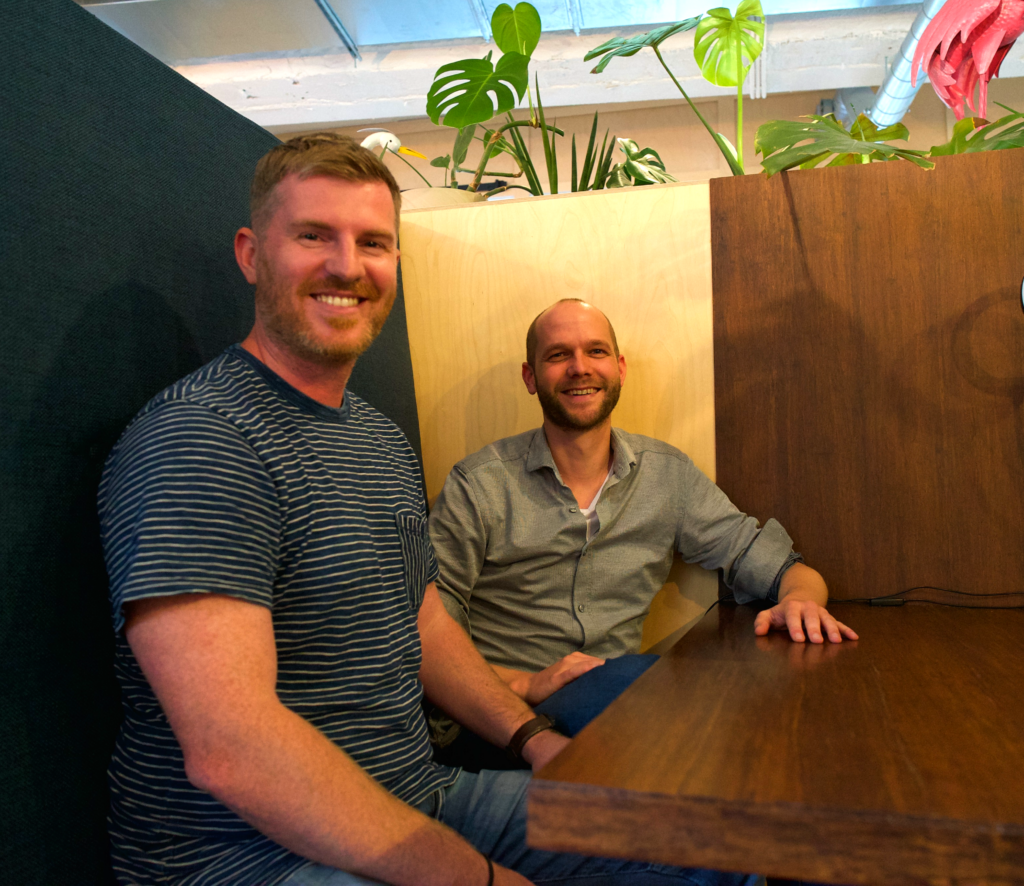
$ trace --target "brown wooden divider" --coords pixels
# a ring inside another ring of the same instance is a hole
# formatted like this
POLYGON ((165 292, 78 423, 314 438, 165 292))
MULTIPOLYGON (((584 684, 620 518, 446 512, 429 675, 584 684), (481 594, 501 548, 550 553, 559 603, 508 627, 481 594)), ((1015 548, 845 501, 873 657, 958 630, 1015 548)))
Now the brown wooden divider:
POLYGON ((1024 590, 1024 319, 1020 304, 1024 257, 1024 150, 943 158, 932 172, 897 162, 711 181, 717 467, 719 484, 741 508, 762 517, 774 515, 787 527, 810 563, 821 570, 837 599, 882 595, 925 584, 979 594, 1024 590))

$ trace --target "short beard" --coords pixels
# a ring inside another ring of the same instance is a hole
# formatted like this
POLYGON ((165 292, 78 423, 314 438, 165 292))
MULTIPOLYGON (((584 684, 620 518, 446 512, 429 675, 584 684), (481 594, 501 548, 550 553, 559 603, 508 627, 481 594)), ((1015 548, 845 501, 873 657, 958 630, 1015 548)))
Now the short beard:
POLYGON ((557 427, 571 431, 584 431, 589 430, 605 421, 617 405, 621 391, 621 382, 616 378, 605 386, 605 396, 601 407, 595 415, 588 419, 581 419, 566 410, 556 392, 538 387, 537 394, 545 418, 557 427))
MULTIPOLYGON (((317 339, 312 333, 302 313, 292 304, 289 293, 280 291, 272 274, 267 267, 261 271, 261 278, 271 282, 265 287, 257 286, 255 302, 257 315, 268 335, 296 356, 321 365, 333 366, 353 361, 366 351, 379 334, 391 311, 396 295, 396 291, 380 292, 368 281, 362 280, 353 285, 332 277, 304 283, 299 294, 301 298, 309 298, 311 292, 326 289, 348 292, 357 297, 384 303, 384 309, 372 317, 363 334, 354 342, 328 342, 317 339)), ((359 321, 355 318, 338 318, 328 322, 337 329, 355 326, 359 321)))

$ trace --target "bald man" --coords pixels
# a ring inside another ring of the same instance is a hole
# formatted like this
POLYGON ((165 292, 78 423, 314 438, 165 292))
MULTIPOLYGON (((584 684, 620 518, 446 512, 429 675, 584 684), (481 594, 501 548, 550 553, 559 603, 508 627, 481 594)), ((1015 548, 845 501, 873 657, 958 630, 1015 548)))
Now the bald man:
MULTIPOLYGON (((628 371, 610 322, 600 310, 577 299, 563 299, 539 314, 528 329, 522 376, 529 393, 538 397, 543 414, 543 427, 498 441, 459 462, 451 472, 431 514, 429 530, 441 573, 437 583, 443 602, 499 676, 538 712, 549 714, 563 733, 573 735, 657 658, 638 654, 643 622, 655 594, 665 582, 675 553, 710 570, 720 570, 739 603, 765 599, 775 605, 757 614, 755 634, 786 629, 794 642, 838 642, 858 636, 826 611, 828 592, 821 575, 804 564, 784 528, 773 519, 763 525, 738 510, 686 455, 666 443, 613 428, 611 418, 628 371)), ((439 737, 439 757, 472 770, 512 765, 473 735, 450 728, 439 737)))

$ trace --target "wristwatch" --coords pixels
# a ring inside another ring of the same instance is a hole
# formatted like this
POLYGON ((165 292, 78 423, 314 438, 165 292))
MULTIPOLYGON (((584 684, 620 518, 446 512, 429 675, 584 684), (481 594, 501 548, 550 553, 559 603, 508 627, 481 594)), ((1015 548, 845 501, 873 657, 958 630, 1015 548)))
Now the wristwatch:
POLYGON ((512 736, 505 750, 513 759, 523 760, 522 753, 525 744, 532 738, 541 732, 556 729, 554 722, 548 715, 540 714, 521 725, 512 736))

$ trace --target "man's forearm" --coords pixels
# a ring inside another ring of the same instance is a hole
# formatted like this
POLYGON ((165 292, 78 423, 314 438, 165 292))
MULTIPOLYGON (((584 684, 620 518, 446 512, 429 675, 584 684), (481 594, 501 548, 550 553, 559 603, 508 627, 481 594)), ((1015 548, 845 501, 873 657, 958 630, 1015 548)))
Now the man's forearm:
POLYGON ((293 852, 316 862, 398 886, 455 882, 478 886, 487 882, 487 864, 478 852, 456 833, 395 798, 308 722, 282 706, 278 714, 262 713, 259 730, 232 737, 229 748, 213 752, 189 766, 190 779, 259 830, 293 852))
POLYGON ((529 672, 503 667, 492 664, 490 666, 500 679, 521 699, 526 700, 533 674, 529 672))
POLYGON ((498 746, 505 746, 519 725, 534 717, 530 707, 519 697, 481 656, 466 633, 446 612, 434 587, 430 584, 426 592, 419 622, 423 661, 420 678, 429 699, 462 724, 498 746))
POLYGON ((184 754, 186 773, 191 783, 212 795, 258 829, 302 857, 398 886, 457 883, 479 886, 487 882, 485 861, 458 835, 392 796, 321 732, 282 704, 276 693, 276 649, 270 610, 219 595, 180 595, 134 602, 127 609, 126 636, 168 719, 184 754))

